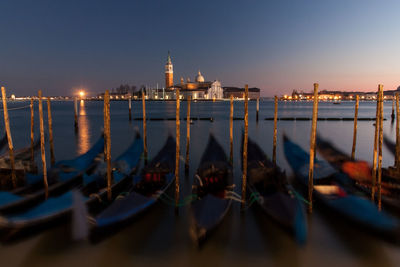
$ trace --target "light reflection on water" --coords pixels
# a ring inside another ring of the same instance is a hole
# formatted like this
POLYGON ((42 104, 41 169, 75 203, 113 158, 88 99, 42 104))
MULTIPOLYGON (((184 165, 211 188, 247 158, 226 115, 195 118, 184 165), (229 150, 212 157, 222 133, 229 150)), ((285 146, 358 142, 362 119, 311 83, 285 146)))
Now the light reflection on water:
POLYGON ((84 100, 80 100, 79 110, 78 125, 79 125, 77 143, 77 154, 80 155, 88 151, 90 147, 90 126, 89 121, 87 117, 85 105, 85 101, 84 100))
MULTIPOLYGON (((189 206, 182 207, 177 217, 174 212, 174 208, 163 202, 122 231, 99 244, 75 243, 69 239, 70 231, 69 224, 57 227, 13 246, 0 246, 0 260, 11 266, 85 266, 130 265, 134 264, 186 266, 195 263, 199 265, 209 264, 222 266, 247 265, 251 262, 255 265, 296 266, 317 266, 338 265, 353 266, 396 265, 400 260, 398 248, 364 234, 336 218, 325 219, 318 210, 309 216, 309 241, 305 247, 299 248, 288 234, 257 210, 251 209, 242 214, 239 210, 240 205, 235 202, 227 217, 200 252, 191 244, 188 232, 189 206)), ((74 129, 73 102, 56 102, 52 104, 53 126, 56 160, 69 159, 86 151, 100 136, 103 125, 103 102, 80 102, 79 121, 79 130, 75 137, 74 129)), ((181 200, 190 194, 193 177, 208 139, 209 132, 214 133, 226 152, 229 153, 229 102, 197 102, 192 104, 192 117, 214 117, 214 122, 196 121, 191 126, 190 165, 189 176, 185 177, 181 161, 181 200)), ((134 127, 142 133, 142 122, 137 120, 128 121, 128 102, 111 102, 111 117, 112 159, 121 154, 134 138, 134 127)), ((272 133, 273 121, 263 120, 273 116, 273 101, 260 101, 260 121, 255 123, 255 101, 249 104, 249 136, 259 144, 268 155, 272 154, 272 133)), ((278 121, 277 163, 290 174, 290 169, 283 154, 282 141, 283 132, 308 150, 311 121, 278 121)), ((318 132, 324 137, 333 141, 336 146, 350 154, 352 142, 353 121, 318 121, 318 132)), ((149 121, 147 126, 149 155, 150 159, 157 153, 166 140, 168 133, 175 134, 175 121, 149 121)), ((29 109, 9 112, 15 148, 29 145, 29 109)), ((374 130, 373 121, 359 121, 358 126, 356 157, 371 161, 374 130)), ((278 112, 280 117, 309 117, 312 113, 312 102, 280 102, 278 112)), ((342 104, 320 103, 319 117, 352 117, 354 112, 354 102, 342 102, 342 104)), ((173 118, 175 114, 175 102, 146 102, 148 118, 173 118)), ((234 171, 236 190, 240 194, 240 144, 243 121, 234 121, 234 171)), ((360 102, 359 117, 374 117, 376 104, 369 102, 360 102)), ((386 102, 384 128, 385 134, 394 139, 394 130, 390 123, 391 103, 386 102)), ((181 155, 185 155, 186 139, 186 124, 181 120, 181 155)), ((134 119, 142 116, 141 101, 132 101, 132 112, 134 119)), ((393 165, 393 158, 384 146, 383 155, 383 166, 393 165)), ((235 117, 243 117, 243 102, 234 102, 235 117)), ((181 118, 186 116, 186 102, 181 103, 181 118)), ((22 106, 27 103, 11 102, 10 107, 22 106)))

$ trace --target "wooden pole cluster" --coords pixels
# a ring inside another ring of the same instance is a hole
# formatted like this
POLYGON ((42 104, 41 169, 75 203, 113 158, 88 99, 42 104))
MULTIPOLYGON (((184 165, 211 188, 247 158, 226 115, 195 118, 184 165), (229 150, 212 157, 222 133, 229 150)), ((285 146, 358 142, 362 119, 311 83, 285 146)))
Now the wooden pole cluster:
POLYGON ((7 100, 5 87, 1 87, 3 104, 4 118, 4 120, 6 132, 8 142, 9 150, 9 154, 11 166, 11 176, 13 187, 14 188, 18 187, 17 186, 16 176, 15 169, 14 153, 13 146, 12 138, 10 128, 9 118, 7 106, 7 100))
POLYGON ((131 104, 132 97, 130 94, 128 102, 129 108, 129 121, 133 120, 132 119, 131 113, 131 109, 132 103, 131 104))
POLYGON ((233 164, 233 110, 234 112, 233 105, 233 95, 231 95, 230 98, 230 163, 233 164))
POLYGON ((47 100, 48 118, 49 135, 50 147, 51 161, 51 165, 54 165, 55 161, 54 148, 53 138, 52 123, 51 106, 50 99, 48 96, 47 100))
POLYGON ((41 155, 43 170, 43 177, 45 192, 45 198, 47 199, 49 195, 48 190, 47 171, 46 159, 45 154, 45 147, 44 128, 43 112, 42 99, 42 92, 40 89, 38 92, 39 109, 39 113, 40 133, 41 151, 41 155))
POLYGON ((257 98, 256 107, 256 120, 258 123, 259 117, 259 97, 257 98))
POLYGON ((378 183, 377 181, 378 189, 378 209, 381 210, 381 190, 382 170, 382 155, 383 135, 383 89, 383 85, 379 85, 380 99, 380 109, 379 128, 379 141, 378 160, 378 183))
POLYGON ((78 129, 78 112, 77 97, 74 97, 74 123, 75 131, 79 130, 78 129))
POLYGON ((31 126, 30 130, 30 135, 31 147, 30 145, 31 151, 31 161, 34 162, 34 100, 32 96, 30 104, 31 119, 31 123, 30 126, 31 126))
POLYGON ((145 96, 144 91, 142 91, 142 104, 143 122, 143 132, 144 150, 144 154, 146 164, 147 162, 147 157, 148 153, 147 144, 147 135, 146 118, 146 113, 145 96))
POLYGON ((278 98, 276 95, 274 98, 274 116, 273 141, 273 155, 272 160, 274 165, 276 165, 276 155, 277 137, 277 121, 278 103, 278 98))
POLYGON ((311 214, 313 206, 312 204, 313 198, 313 181, 314 161, 315 155, 316 133, 317 126, 318 108, 318 84, 314 82, 314 96, 313 109, 312 124, 310 138, 310 150, 309 171, 308 193, 308 199, 309 203, 308 210, 311 214))
POLYGON ((396 93, 396 152, 395 161, 395 165, 398 171, 399 171, 400 167, 399 161, 400 145, 400 141, 399 137, 400 131, 399 107, 399 95, 400 94, 396 93))
POLYGON ((107 192, 108 200, 111 201, 112 197, 111 184, 112 186, 111 165, 111 148, 110 127, 110 99, 109 92, 107 89, 104 95, 104 128, 105 150, 105 156, 107 167, 107 192))
POLYGON ((242 201, 241 205, 243 210, 246 201, 246 197, 247 177, 247 161, 248 141, 248 86, 246 83, 245 88, 244 109, 244 133, 243 154, 243 165, 242 186, 242 201))
POLYGON ((354 160, 355 158, 356 143, 357 133, 357 120, 358 116, 359 100, 359 95, 356 95, 355 113, 354 118, 354 122, 353 139, 353 143, 352 148, 351 159, 354 160))
POLYGON ((175 202, 176 208, 178 207, 179 199, 180 185, 179 180, 179 176, 180 148, 180 93, 179 89, 176 89, 176 150, 175 171, 175 202))
POLYGON ((191 106, 190 108, 191 102, 191 96, 188 96, 187 101, 187 118, 186 125, 187 131, 186 148, 186 152, 185 167, 185 171, 188 171, 189 169, 189 156, 190 138, 190 118, 191 106))

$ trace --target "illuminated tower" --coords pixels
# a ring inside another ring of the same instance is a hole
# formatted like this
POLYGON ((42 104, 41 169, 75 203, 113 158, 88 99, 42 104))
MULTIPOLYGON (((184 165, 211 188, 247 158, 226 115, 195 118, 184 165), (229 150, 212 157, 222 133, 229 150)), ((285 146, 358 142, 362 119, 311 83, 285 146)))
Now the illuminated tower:
POLYGON ((173 85, 173 66, 171 60, 170 53, 168 50, 168 55, 167 62, 165 66, 165 80, 166 88, 172 87, 173 85))

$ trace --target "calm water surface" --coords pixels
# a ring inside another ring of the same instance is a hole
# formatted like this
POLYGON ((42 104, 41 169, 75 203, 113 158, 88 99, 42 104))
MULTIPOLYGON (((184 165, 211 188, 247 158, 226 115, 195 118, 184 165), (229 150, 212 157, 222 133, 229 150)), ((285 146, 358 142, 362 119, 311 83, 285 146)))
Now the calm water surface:
MULTIPOLYGON (((262 213, 252 207, 241 215, 239 203, 235 203, 221 226, 210 238, 202 250, 198 250, 192 245, 188 232, 188 207, 182 207, 178 216, 175 215, 173 207, 165 203, 161 203, 149 212, 118 233, 96 245, 85 242, 70 241, 70 224, 62 225, 12 245, 0 245, 0 256, 1 266, 65 266, 156 265, 179 266, 211 264, 215 266, 240 265, 312 266, 331 265, 354 266, 397 266, 400 261, 400 248, 370 236, 336 218, 328 219, 317 210, 308 217, 309 228, 308 243, 303 247, 298 247, 289 235, 262 213)), ((69 159, 87 151, 100 135, 103 127, 103 102, 79 102, 79 131, 75 133, 74 126, 73 102, 55 102, 52 106, 53 130, 56 160, 69 159)), ((181 167, 181 199, 190 194, 193 175, 198 165, 210 133, 214 133, 229 155, 229 102, 192 102, 192 117, 214 117, 214 122, 196 121, 191 125, 190 172, 186 178, 181 167)), ((133 140, 135 128, 142 132, 142 121, 128 121, 128 102, 111 102, 111 119, 112 157, 117 157, 133 140)), ((260 106, 260 119, 258 124, 255 119, 255 102, 249 103, 249 137, 256 141, 268 155, 272 155, 273 121, 263 119, 273 116, 273 101, 261 101, 260 106)), ((277 162, 288 174, 292 174, 283 154, 282 137, 283 131, 308 151, 311 121, 278 121, 278 135, 277 162)), ((9 102, 11 128, 15 149, 30 145, 30 111, 27 102, 9 102)), ((333 141, 336 146, 350 154, 352 145, 353 121, 318 121, 318 133, 333 141)), ((164 143, 169 133, 175 135, 175 121, 147 121, 149 155, 150 159, 157 153, 164 143)), ((374 130, 372 121, 358 121, 356 158, 372 161, 374 130)), ((312 117, 312 102, 279 102, 278 117, 312 117)), ((319 103, 319 117, 354 117, 354 102, 341 102, 343 104, 319 103)), ((146 102, 147 118, 175 118, 175 102, 146 102)), ((236 192, 240 193, 240 140, 244 122, 237 119, 234 123, 234 169, 236 192)), ((386 102, 384 108, 386 120, 383 124, 385 134, 394 139, 395 130, 390 121, 391 102, 386 102)), ((376 104, 369 102, 360 102, 359 117, 374 117, 376 104)), ((181 120, 181 155, 185 155, 186 139, 186 122, 181 120)), ((384 146, 383 153, 383 166, 393 165, 394 159, 384 146)), ((133 102, 133 118, 142 117, 141 102, 133 102)), ((235 117, 243 117, 243 102, 234 102, 235 117)), ((186 102, 181 102, 181 117, 186 117, 186 102)), ((35 121, 36 137, 39 128, 36 103, 35 110, 35 121)))

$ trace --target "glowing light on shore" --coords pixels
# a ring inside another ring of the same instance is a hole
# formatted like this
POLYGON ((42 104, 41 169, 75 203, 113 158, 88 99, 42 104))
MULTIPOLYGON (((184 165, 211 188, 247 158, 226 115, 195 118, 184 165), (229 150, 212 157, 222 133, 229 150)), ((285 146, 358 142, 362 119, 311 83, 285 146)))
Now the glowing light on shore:
POLYGON ((82 99, 85 95, 85 92, 82 90, 80 92, 79 90, 79 95, 82 99))

